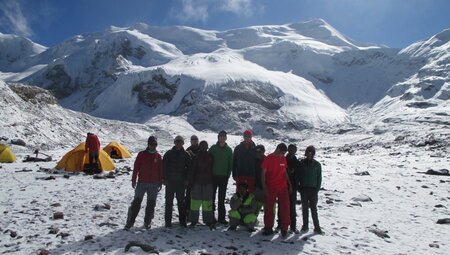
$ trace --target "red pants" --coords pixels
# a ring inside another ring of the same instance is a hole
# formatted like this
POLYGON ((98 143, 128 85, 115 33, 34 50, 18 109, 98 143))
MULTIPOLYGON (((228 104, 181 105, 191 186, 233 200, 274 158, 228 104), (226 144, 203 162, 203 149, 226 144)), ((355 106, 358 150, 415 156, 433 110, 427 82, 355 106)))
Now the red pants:
POLYGON ((243 182, 248 184, 248 190, 251 194, 252 193, 255 191, 255 178, 250 176, 238 176, 234 177, 234 179, 236 182, 236 192, 238 192, 238 190, 239 184, 243 182))
POLYGON ((267 192, 265 201, 264 210, 264 224, 266 229, 272 229, 274 224, 274 207, 276 199, 278 198, 278 203, 279 205, 278 210, 280 210, 280 220, 281 230, 286 231, 290 224, 290 213, 289 196, 289 192, 287 187, 280 189, 272 189, 268 188, 268 192, 267 192))

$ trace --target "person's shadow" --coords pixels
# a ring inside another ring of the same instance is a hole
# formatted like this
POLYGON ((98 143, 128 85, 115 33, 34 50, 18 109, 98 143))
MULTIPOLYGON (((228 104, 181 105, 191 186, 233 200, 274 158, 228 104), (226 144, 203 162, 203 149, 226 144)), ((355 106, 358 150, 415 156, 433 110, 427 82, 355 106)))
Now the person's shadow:
POLYGON ((310 241, 312 234, 299 235, 289 234, 285 240, 278 234, 267 236, 263 236, 260 231, 250 233, 243 229, 239 229, 235 231, 227 231, 225 227, 221 226, 211 232, 207 226, 198 226, 194 228, 182 228, 175 224, 172 228, 157 227, 147 230, 140 228, 133 228, 129 231, 118 228, 102 236, 96 236, 90 240, 82 240, 60 245, 53 249, 49 250, 49 254, 144 254, 159 253, 182 254, 190 254, 194 252, 199 252, 204 254, 298 254, 302 252, 304 245, 310 241), (151 246, 155 252, 147 252, 136 246, 134 246, 125 251, 125 249, 130 242, 135 242, 151 246))

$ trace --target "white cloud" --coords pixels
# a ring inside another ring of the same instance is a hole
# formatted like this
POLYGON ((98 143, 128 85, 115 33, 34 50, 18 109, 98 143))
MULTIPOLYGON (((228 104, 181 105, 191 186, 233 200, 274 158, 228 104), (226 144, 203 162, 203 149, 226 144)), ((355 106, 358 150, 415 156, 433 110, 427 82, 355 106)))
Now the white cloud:
POLYGON ((181 3, 181 10, 176 10, 172 9, 172 15, 178 19, 184 21, 193 21, 197 22, 199 21, 204 22, 208 19, 209 15, 208 6, 208 2, 203 0, 182 0, 181 3))
POLYGON ((219 0, 215 1, 207 0, 180 0, 180 5, 171 9, 170 16, 179 20, 184 21, 201 22, 205 23, 214 13, 225 12, 234 14, 240 16, 250 17, 257 13, 261 13, 264 12, 264 7, 253 0, 219 0))
POLYGON ((10 33, 12 33, 28 37, 30 37, 33 35, 33 31, 31 29, 28 24, 27 18, 23 15, 22 10, 20 5, 20 1, 14 0, 2 0, 0 3, 0 26, 4 29, 10 33))
POLYGON ((253 9, 254 11, 253 5, 253 1, 251 0, 222 0, 221 8, 222 10, 234 13, 238 15, 251 16, 253 15, 253 9))

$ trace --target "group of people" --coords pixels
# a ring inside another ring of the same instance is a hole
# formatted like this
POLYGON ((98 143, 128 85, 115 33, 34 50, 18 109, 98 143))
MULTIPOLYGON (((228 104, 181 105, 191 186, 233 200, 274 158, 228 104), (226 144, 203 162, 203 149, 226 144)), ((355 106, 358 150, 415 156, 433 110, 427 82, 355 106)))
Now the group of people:
POLYGON ((190 227, 195 227, 199 222, 200 207, 202 212, 203 223, 213 230, 217 224, 229 225, 229 230, 236 230, 239 225, 245 226, 250 232, 254 232, 259 213, 264 207, 264 222, 263 235, 270 235, 274 233, 275 211, 278 211, 278 227, 283 237, 287 235, 289 226, 292 232, 299 233, 296 226, 296 211, 297 191, 301 195, 303 225, 300 232, 308 232, 308 214, 311 209, 315 233, 322 234, 317 212, 318 193, 321 187, 322 176, 320 163, 314 159, 315 149, 312 145, 305 149, 305 159, 298 160, 295 155, 297 151, 296 145, 278 144, 274 152, 266 156, 264 146, 255 144, 252 140, 253 132, 247 129, 243 134, 243 141, 232 150, 226 142, 227 138, 226 131, 219 131, 217 142, 210 147, 206 140, 200 141, 194 134, 191 138, 191 145, 184 150, 184 137, 175 136, 173 147, 162 156, 157 151, 158 140, 155 136, 149 136, 147 148, 137 154, 131 179, 135 194, 128 211, 125 229, 133 227, 145 194, 148 194, 143 227, 150 228, 154 215, 157 196, 163 185, 165 186, 165 227, 172 228, 172 219, 173 199, 177 200, 179 224, 185 228, 190 221, 190 227), (229 200, 228 223, 225 205, 227 186, 231 176, 236 183, 236 191, 229 200), (214 216, 217 207, 217 218, 214 216))

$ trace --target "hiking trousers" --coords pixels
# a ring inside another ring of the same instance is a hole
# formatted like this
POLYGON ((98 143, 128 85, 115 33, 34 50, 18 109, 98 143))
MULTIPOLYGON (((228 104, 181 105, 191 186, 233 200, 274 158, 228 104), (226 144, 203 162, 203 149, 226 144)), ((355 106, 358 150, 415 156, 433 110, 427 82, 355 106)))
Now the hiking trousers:
POLYGON ((156 200, 158 192, 159 184, 153 183, 138 183, 135 189, 135 193, 134 198, 128 210, 127 223, 125 224, 129 227, 132 227, 139 212, 141 207, 141 204, 145 194, 147 193, 147 203, 145 212, 144 223, 145 225, 149 225, 154 217, 154 211, 156 204, 156 200))
POLYGON ((287 187, 274 189, 267 187, 268 191, 266 197, 264 208, 264 221, 265 229, 272 229, 274 224, 274 208, 276 199, 278 199, 279 206, 277 210, 280 210, 280 222, 282 231, 287 231, 290 224, 290 215, 289 196, 289 192, 287 187))
POLYGON ((193 223, 197 223, 199 220, 199 211, 202 207, 202 214, 203 222, 207 225, 214 223, 214 215, 212 207, 213 184, 194 184, 192 187, 190 195, 191 195, 190 214, 190 221, 193 223))
POLYGON ((216 193, 218 193, 218 201, 217 205, 218 215, 218 221, 221 222, 225 221, 226 217, 225 202, 226 193, 229 177, 223 176, 213 176, 213 194, 212 198, 213 202, 213 215, 216 208, 215 205, 216 197, 216 193))
POLYGON ((314 227, 315 229, 320 228, 317 210, 318 196, 318 190, 314 188, 310 188, 306 187, 307 188, 301 188, 300 190, 302 209, 303 227, 301 228, 308 228, 309 213, 309 209, 311 209, 311 213, 313 221, 314 227))
POLYGON ((181 225, 186 224, 186 208, 184 202, 186 187, 183 181, 170 181, 166 183, 165 206, 165 221, 166 225, 171 225, 172 221, 172 217, 173 203, 174 197, 176 198, 177 202, 179 217, 179 221, 181 225))

